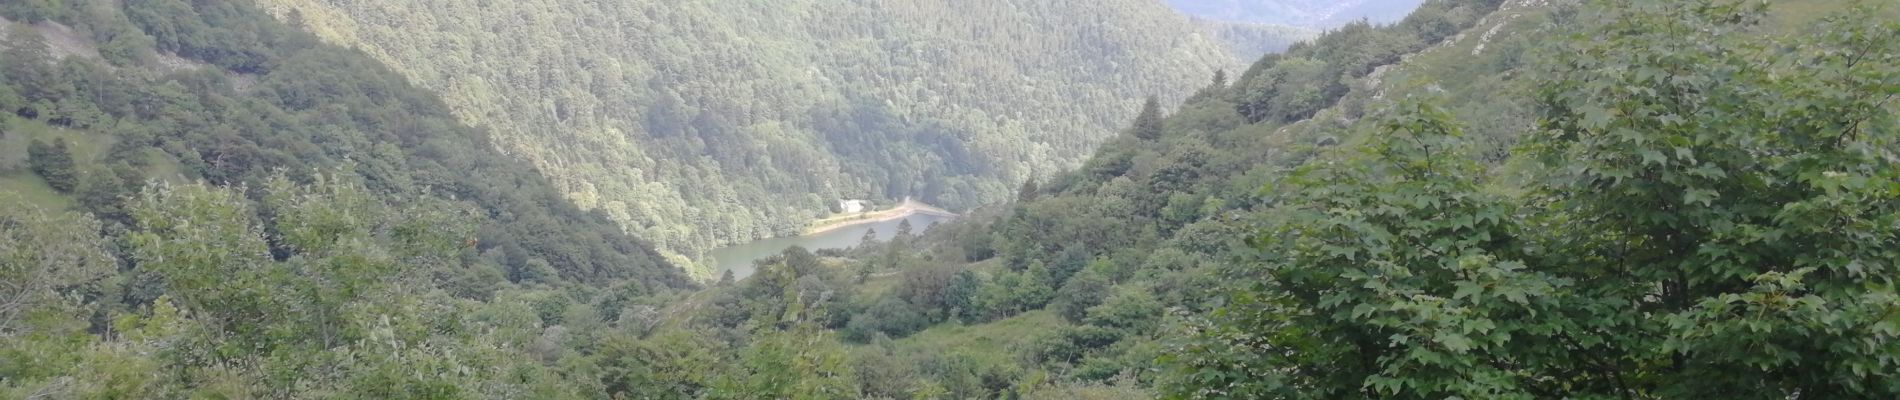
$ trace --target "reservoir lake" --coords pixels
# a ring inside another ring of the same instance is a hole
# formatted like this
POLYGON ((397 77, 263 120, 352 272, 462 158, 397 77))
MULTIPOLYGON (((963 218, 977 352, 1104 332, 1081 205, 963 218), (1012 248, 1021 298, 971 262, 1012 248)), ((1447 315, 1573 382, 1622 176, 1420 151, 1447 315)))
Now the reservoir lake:
POLYGON ((824 249, 842 249, 857 246, 867 230, 876 230, 877 240, 888 240, 895 236, 899 224, 903 221, 909 221, 913 229, 913 233, 920 234, 937 222, 946 220, 952 217, 927 213, 914 213, 903 218, 852 225, 819 233, 794 237, 771 238, 714 249, 709 254, 711 261, 715 266, 715 276, 719 276, 728 270, 732 270, 736 279, 743 279, 754 273, 755 268, 754 261, 774 256, 794 246, 801 246, 812 251, 824 249))

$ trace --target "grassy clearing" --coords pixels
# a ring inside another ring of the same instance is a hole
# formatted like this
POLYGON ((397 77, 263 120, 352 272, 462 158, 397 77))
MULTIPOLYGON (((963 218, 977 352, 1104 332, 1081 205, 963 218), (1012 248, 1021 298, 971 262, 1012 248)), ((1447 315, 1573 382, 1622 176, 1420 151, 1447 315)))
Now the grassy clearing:
POLYGON ((18 196, 18 200, 49 210, 66 210, 74 204, 72 199, 55 191, 42 179, 29 170, 27 149, 34 139, 49 143, 56 139, 65 139, 74 155, 74 159, 83 166, 98 158, 114 141, 110 138, 81 131, 53 127, 37 121, 8 117, 5 122, 0 122, 4 135, 0 135, 0 192, 18 196))
POLYGON ((76 160, 83 164, 87 161, 95 160, 117 140, 108 136, 55 127, 37 121, 18 118, 7 118, 6 122, 0 124, 4 129, 5 134, 0 137, 0 169, 18 169, 22 170, 26 167, 27 147, 33 140, 40 140, 48 143, 61 138, 67 140, 76 160))
MULTIPOLYGON (((0 192, 16 195, 27 203, 53 210, 66 209, 74 204, 72 199, 55 191, 29 169, 27 149, 32 141, 37 140, 49 143, 57 139, 66 139, 84 179, 91 174, 102 173, 104 167, 120 161, 106 159, 106 153, 117 142, 117 138, 108 135, 51 126, 39 121, 16 118, 9 118, 0 124, 0 130, 5 132, 0 138, 0 192)), ((175 183, 190 181, 183 173, 183 165, 160 149, 152 148, 144 150, 146 165, 139 168, 148 178, 175 183)))
POLYGON ((862 283, 858 285, 859 294, 866 298, 879 297, 883 296, 897 286, 901 280, 901 271, 885 271, 873 274, 862 283))
MULTIPOLYGON (((19 173, 10 173, 0 174, 0 195, 0 203, 16 199, 45 210, 67 210, 73 205, 73 201, 69 198, 56 192, 41 179, 29 172, 19 173)), ((7 207, 12 205, 0 204, 0 207, 7 207)))
MULTIPOLYGON (((1057 316, 1047 310, 1037 310, 1001 320, 976 325, 946 324, 938 325, 908 337, 893 342, 898 349, 925 352, 955 352, 967 355, 987 365, 1013 364, 1027 346, 1054 327, 1066 324, 1057 316)), ((859 346, 859 351, 876 351, 874 346, 859 346)))
MULTIPOLYGON (((857 286, 861 296, 871 297, 882 296, 898 286, 901 282, 902 270, 894 270, 892 271, 883 271, 873 274, 862 283, 857 286)), ((967 270, 986 275, 992 274, 1002 268, 1002 261, 995 258, 966 265, 967 270)), ((855 264, 847 263, 844 267, 855 268, 855 264)))

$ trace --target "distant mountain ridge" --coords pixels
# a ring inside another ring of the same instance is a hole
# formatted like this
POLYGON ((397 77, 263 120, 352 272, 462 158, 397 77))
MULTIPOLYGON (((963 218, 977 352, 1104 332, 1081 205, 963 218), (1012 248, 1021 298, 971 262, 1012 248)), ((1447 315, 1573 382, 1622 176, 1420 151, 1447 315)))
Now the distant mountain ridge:
POLYGON ((1363 18, 1374 23, 1393 23, 1404 17, 1419 6, 1425 0, 1167 0, 1169 5, 1185 13, 1200 17, 1225 21, 1288 26, 1320 30, 1331 29, 1363 18))
POLYGON ((1320 34, 1321 30, 1293 26, 1227 21, 1196 16, 1191 19, 1215 37, 1237 58, 1243 60, 1256 60, 1265 55, 1283 52, 1296 43, 1312 40, 1320 34))

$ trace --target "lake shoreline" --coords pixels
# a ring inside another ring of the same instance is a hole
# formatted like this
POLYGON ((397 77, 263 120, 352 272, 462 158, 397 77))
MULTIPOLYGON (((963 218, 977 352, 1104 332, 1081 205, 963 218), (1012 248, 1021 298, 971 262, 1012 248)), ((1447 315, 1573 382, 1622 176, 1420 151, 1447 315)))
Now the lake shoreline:
POLYGON ((815 221, 800 235, 814 235, 849 228, 858 225, 885 222, 909 217, 918 214, 922 214, 943 217, 955 217, 959 215, 931 205, 906 198, 903 203, 890 209, 861 213, 853 216, 845 217, 836 216, 815 221))
POLYGON ((910 209, 878 214, 879 219, 853 214, 849 223, 838 223, 819 233, 795 236, 768 238, 713 249, 706 254, 705 262, 711 266, 716 277, 730 270, 736 278, 743 279, 755 272, 757 261, 780 255, 788 248, 802 247, 813 252, 828 249, 845 249, 862 245, 865 239, 881 241, 891 240, 904 224, 911 224, 914 233, 928 232, 936 223, 952 218, 951 214, 925 209, 910 209))

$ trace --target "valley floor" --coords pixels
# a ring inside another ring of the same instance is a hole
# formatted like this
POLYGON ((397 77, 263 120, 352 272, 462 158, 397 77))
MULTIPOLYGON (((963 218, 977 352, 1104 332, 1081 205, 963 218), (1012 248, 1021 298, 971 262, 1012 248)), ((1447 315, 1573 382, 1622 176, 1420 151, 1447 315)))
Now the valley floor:
POLYGON ((902 203, 895 207, 889 209, 859 213, 846 213, 836 214, 830 217, 813 221, 804 234, 809 235, 827 232, 859 224, 889 221, 907 217, 916 214, 922 214, 952 217, 958 215, 940 208, 907 197, 902 203))

